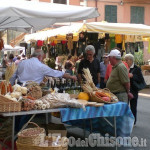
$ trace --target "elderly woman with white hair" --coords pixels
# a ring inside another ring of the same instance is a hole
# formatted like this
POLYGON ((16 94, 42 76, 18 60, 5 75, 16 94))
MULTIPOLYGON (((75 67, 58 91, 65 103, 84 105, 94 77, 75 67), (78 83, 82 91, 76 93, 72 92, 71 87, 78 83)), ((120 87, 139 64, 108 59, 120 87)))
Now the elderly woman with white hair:
POLYGON ((83 68, 89 68, 91 74, 93 79, 94 84, 99 88, 100 88, 100 63, 98 59, 94 58, 95 50, 94 46, 92 45, 88 45, 85 49, 86 58, 82 60, 81 61, 79 65, 78 72, 78 79, 80 83, 81 83, 81 82, 83 78, 82 73, 83 75, 83 68))
POLYGON ((139 83, 144 80, 140 67, 138 67, 138 66, 134 64, 134 56, 131 54, 126 54, 125 56, 125 60, 129 67, 130 68, 129 72, 130 82, 130 91, 133 95, 134 97, 130 100, 129 104, 130 102, 130 107, 135 118, 135 120, 134 124, 136 124, 137 118, 137 107, 138 95, 138 91, 133 82, 133 81, 137 83, 139 83))

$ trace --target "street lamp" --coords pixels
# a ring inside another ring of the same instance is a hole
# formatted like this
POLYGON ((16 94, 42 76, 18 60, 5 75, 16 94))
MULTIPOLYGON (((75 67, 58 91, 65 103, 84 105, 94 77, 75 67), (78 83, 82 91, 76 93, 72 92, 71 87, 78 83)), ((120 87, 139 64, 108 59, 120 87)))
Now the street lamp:
POLYGON ((121 0, 120 4, 122 7, 123 3, 123 0, 121 0))

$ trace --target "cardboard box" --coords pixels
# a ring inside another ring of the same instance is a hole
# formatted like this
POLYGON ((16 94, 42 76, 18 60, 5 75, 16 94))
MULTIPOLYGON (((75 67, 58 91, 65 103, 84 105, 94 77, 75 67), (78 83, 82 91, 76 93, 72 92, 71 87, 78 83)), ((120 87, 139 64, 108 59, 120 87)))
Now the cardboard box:
POLYGON ((62 137, 66 137, 67 135, 67 131, 64 125, 62 124, 49 123, 47 126, 48 133, 49 137, 51 135, 55 136, 56 134, 56 136, 59 135, 62 137))

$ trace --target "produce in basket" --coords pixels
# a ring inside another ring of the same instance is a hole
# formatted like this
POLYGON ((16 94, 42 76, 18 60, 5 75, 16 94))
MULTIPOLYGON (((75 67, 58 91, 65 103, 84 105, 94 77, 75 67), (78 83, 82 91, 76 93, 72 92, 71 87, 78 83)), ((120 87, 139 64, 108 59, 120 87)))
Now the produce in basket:
POLYGON ((94 102, 95 100, 95 102, 104 103, 114 103, 118 102, 118 98, 112 93, 108 90, 110 89, 100 89, 96 88, 96 87, 93 82, 92 77, 88 68, 87 69, 83 69, 84 75, 85 80, 86 80, 84 84, 83 83, 82 87, 85 93, 86 91, 90 96, 90 100, 94 102))
POLYGON ((38 83, 32 81, 28 81, 27 83, 27 87, 28 91, 27 96, 30 96, 36 98, 34 99, 38 99, 42 97, 42 92, 41 88, 38 83))
POLYGON ((78 100, 79 99, 87 100, 87 102, 90 98, 88 94, 89 93, 81 92, 80 92, 78 96, 78 100))
POLYGON ((31 128, 25 129, 18 133, 18 141, 16 142, 23 144, 34 145, 38 145, 42 142, 43 143, 45 139, 45 130, 44 128, 40 128, 36 123, 30 122, 30 123, 35 125, 37 127, 35 128, 31 128))
POLYGON ((88 92, 93 92, 93 90, 97 90, 97 88, 93 82, 93 80, 90 72, 88 68, 87 69, 83 68, 84 75, 83 73, 83 75, 85 79, 86 80, 84 84, 82 84, 82 87, 85 92, 90 93, 88 92))
POLYGON ((7 80, 2 80, 0 84, 0 94, 3 95, 7 94, 9 91, 10 93, 13 92, 13 90, 11 84, 6 81, 7 80))
POLYGON ((28 111, 34 109, 35 105, 35 101, 27 98, 28 97, 24 97, 20 100, 21 104, 21 110, 26 111, 28 111))

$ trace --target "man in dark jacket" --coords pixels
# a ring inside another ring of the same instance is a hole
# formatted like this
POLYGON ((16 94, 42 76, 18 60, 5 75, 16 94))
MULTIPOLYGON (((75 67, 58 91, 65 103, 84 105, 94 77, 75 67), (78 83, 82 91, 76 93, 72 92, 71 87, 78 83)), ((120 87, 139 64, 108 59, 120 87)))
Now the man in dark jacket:
POLYGON ((85 48, 86 58, 82 60, 81 61, 79 64, 78 74, 78 78, 80 83, 83 77, 82 75, 83 73, 83 68, 89 68, 91 74, 93 79, 94 84, 99 88, 100 88, 100 64, 98 59, 94 58, 95 50, 94 46, 93 45, 89 45, 85 48))

